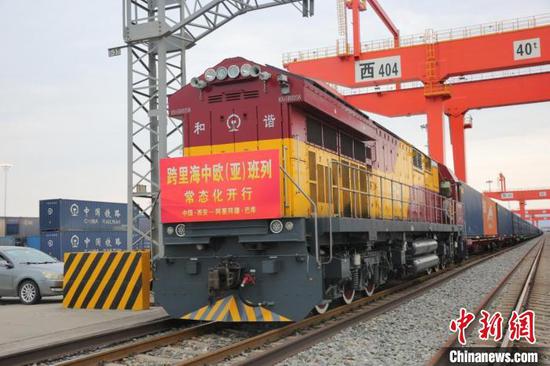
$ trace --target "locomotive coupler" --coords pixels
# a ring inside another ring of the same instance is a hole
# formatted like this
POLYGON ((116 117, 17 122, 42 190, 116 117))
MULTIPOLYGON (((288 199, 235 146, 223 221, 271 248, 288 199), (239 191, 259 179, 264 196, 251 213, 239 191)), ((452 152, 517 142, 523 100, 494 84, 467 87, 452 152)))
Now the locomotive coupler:
POLYGON ((243 270, 240 264, 229 260, 221 262, 219 265, 208 270, 208 289, 210 294, 220 291, 239 288, 242 278, 242 272, 243 270))

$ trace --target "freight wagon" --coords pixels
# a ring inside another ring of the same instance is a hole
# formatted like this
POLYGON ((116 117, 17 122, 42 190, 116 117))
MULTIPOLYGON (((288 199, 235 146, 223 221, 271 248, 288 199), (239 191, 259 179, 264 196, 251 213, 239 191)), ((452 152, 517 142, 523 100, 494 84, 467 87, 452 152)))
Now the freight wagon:
POLYGON ((462 182, 460 184, 460 191, 461 199, 464 204, 464 237, 470 252, 486 249, 492 249, 504 244, 512 244, 540 234, 542 232, 530 223, 509 210, 498 204, 466 184, 462 182))
POLYGON ((516 241, 516 236, 515 238, 512 217, 513 213, 509 210, 498 204, 497 203, 498 229, 499 240, 504 243, 509 244, 516 241))
MULTIPOLYGON (((155 298, 172 317, 197 320, 238 321, 287 321, 303 319, 310 311, 324 312, 337 299, 348 303, 361 294, 367 296, 390 280, 432 271, 466 256, 468 243, 498 239, 497 205, 455 178, 449 170, 374 121, 319 83, 269 66, 260 66, 242 58, 226 59, 169 97, 170 116, 182 120, 184 132, 184 157, 163 159, 161 163, 161 209, 164 239, 161 254, 155 261, 155 298)), ((516 220, 513 232, 531 235, 536 232, 516 220)))

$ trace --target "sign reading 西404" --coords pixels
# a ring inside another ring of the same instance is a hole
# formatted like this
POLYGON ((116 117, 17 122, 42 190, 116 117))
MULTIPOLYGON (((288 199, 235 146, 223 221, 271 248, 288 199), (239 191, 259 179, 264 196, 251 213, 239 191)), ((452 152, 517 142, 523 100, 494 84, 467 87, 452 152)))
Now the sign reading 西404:
POLYGON ((280 189, 279 150, 262 150, 256 151, 161 159, 161 219, 163 223, 240 220, 277 218, 281 215, 280 189))
POLYGON ((360 60, 355 62, 355 78, 356 82, 364 82, 400 78, 401 76, 401 61, 400 56, 393 56, 367 60, 360 60))

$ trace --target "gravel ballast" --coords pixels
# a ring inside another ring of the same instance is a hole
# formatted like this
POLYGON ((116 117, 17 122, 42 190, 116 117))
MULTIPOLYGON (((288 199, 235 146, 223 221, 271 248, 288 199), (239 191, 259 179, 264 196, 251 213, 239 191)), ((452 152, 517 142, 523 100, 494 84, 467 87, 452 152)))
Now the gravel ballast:
POLYGON ((373 319, 362 322, 339 333, 305 351, 298 353, 278 365, 302 365, 307 364, 326 365, 424 365, 433 355, 450 335, 448 328, 451 319, 457 318, 462 306, 472 313, 482 300, 498 283, 526 252, 535 244, 536 240, 533 241, 472 268, 434 289, 392 310, 373 319))

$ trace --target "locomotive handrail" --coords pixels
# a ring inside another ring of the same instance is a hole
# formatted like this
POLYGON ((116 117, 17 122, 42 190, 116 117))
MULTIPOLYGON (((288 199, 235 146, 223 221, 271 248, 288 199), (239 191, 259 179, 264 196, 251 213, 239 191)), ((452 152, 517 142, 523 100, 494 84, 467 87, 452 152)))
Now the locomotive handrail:
POLYGON ((332 212, 329 216, 329 259, 327 262, 323 262, 323 264, 328 264, 332 261, 333 257, 333 243, 332 222, 332 214, 334 211, 333 205, 332 188, 332 178, 333 180, 332 171, 332 163, 331 165, 328 169, 329 175, 329 181, 328 179, 329 185, 328 196, 329 204, 329 208, 332 207, 332 212))
POLYGON ((281 170, 284 174, 290 181, 304 196, 310 203, 313 208, 314 225, 315 237, 314 235, 315 243, 315 256, 317 264, 320 266, 323 264, 320 260, 319 252, 318 229, 318 217, 317 206, 313 200, 300 186, 290 175, 283 166, 279 166, 281 170))
MULTIPOLYGON (((338 184, 334 187, 339 191, 344 191, 354 194, 353 200, 355 204, 357 199, 356 195, 361 194, 366 195, 368 203, 368 217, 372 218, 370 207, 371 198, 380 199, 380 218, 385 218, 383 209, 384 201, 389 200, 391 203, 391 217, 395 220, 395 204, 399 202, 401 214, 400 220, 404 220, 404 205, 406 204, 423 210, 420 213, 422 216, 420 221, 447 224, 455 224, 455 217, 446 218, 443 203, 445 198, 438 193, 431 191, 423 187, 416 187, 394 179, 378 175, 359 166, 349 165, 337 160, 331 161, 341 167, 344 166, 352 171, 358 171, 366 174, 367 182, 367 187, 364 192, 357 188, 356 178, 354 173, 353 182, 348 189, 338 184), (404 200, 402 191, 403 187, 407 187, 413 196, 422 193, 422 202, 415 202, 415 199, 404 200), (379 195, 371 190, 370 185, 372 177, 378 180, 380 193, 379 195), (390 187, 391 197, 385 197, 384 186, 383 182, 391 183, 390 187), (398 200, 394 196, 394 184, 399 184, 401 189, 401 194, 398 200), (436 206, 439 202, 439 207, 436 206)), ((456 201, 453 201, 452 207, 456 205, 456 201)), ((411 216, 407 219, 415 221, 411 216)), ((330 187, 334 188, 331 180, 330 187)), ((355 211, 358 205, 354 204, 355 211)), ((357 213, 351 212, 352 216, 357 213)), ((457 210, 453 210, 455 214, 457 210)))

